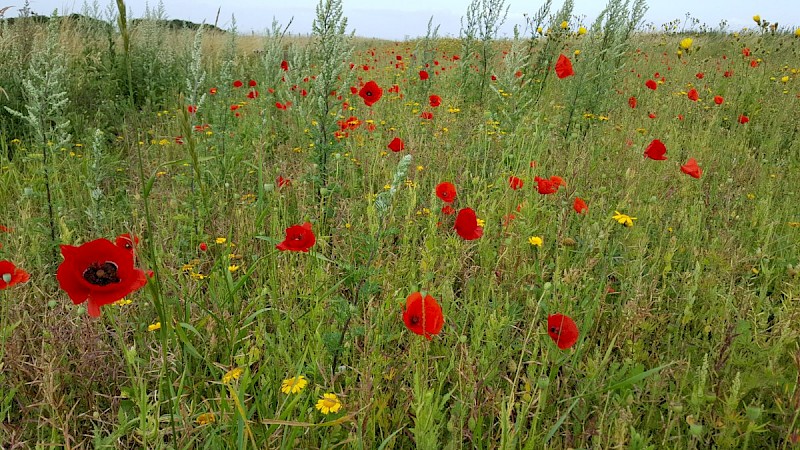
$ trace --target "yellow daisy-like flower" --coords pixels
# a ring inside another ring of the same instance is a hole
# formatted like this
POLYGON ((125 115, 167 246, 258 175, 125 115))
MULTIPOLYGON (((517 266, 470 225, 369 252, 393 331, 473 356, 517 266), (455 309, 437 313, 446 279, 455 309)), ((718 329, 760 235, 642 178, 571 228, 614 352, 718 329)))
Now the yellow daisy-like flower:
POLYGON ((151 332, 161 329, 161 322, 156 322, 148 326, 148 331, 151 332))
POLYGON ((303 374, 283 380, 281 387, 281 391, 285 394, 295 394, 300 392, 308 385, 308 381, 303 374))
POLYGON ((562 23, 560 25, 561 29, 566 30, 569 26, 568 22, 566 21, 562 21, 562 23))
POLYGON ((227 242, 227 239, 224 237, 219 237, 215 239, 215 243, 218 244, 223 244, 227 242))
POLYGON ((528 242, 533 246, 536 246, 541 248, 543 244, 543 240, 541 237, 537 236, 532 236, 528 238, 528 242))
POLYGON ((132 303, 132 300, 125 298, 123 298, 113 303, 113 305, 118 306, 124 306, 128 305, 132 303))
POLYGON ((580 26, 578 30, 578 35, 581 36, 586 34, 587 33, 587 29, 583 26, 580 26))
POLYGON ((236 367, 223 375, 222 380, 223 384, 227 384, 239 378, 243 372, 243 368, 239 367, 236 367))
POLYGON ((760 15, 755 15, 751 18, 757 23, 760 24, 761 20, 760 15))
POLYGON ((680 41, 680 47, 685 50, 688 50, 691 46, 693 42, 692 38, 688 37, 680 41))
POLYGON ((794 34, 796 37, 800 37, 800 28, 797 28, 794 33, 794 34))
POLYGON ((196 419, 196 423, 201 426, 213 423, 216 421, 215 413, 208 413, 204 413, 199 415, 196 419))
POLYGON ((485 220, 478 218, 477 219, 477 226, 483 228, 485 225, 485 220))
POLYGON ((232 273, 237 271, 241 268, 239 267, 241 266, 233 264, 235 265, 231 265, 228 267, 229 273, 230 271, 232 273))
POLYGON ((786 83, 789 81, 789 76, 787 75, 788 76, 784 76, 781 78, 781 82, 786 83))
POLYGON ((340 401, 336 395, 332 393, 325 393, 317 402, 315 406, 321 413, 326 415, 330 413, 335 413, 340 410, 342 405, 340 401))
POLYGON ((614 214, 613 219, 617 221, 619 223, 627 227, 631 227, 634 225, 633 221, 638 219, 636 217, 632 217, 625 214, 620 213, 619 211, 615 211, 615 216, 614 214))

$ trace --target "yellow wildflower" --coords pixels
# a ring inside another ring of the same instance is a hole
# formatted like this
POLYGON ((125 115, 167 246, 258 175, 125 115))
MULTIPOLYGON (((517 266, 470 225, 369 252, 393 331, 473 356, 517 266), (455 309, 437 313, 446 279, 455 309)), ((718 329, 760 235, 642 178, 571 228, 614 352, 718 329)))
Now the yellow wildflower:
POLYGON ((281 391, 285 394, 295 394, 300 392, 308 385, 308 381, 303 374, 283 380, 281 387, 281 391))
POLYGON ((222 380, 223 384, 227 384, 239 378, 243 372, 243 368, 239 367, 236 367, 223 375, 222 380))
POLYGON ((754 15, 752 18, 756 23, 760 25, 761 21, 760 15, 754 15))
POLYGON ((478 218, 477 219, 477 226, 483 228, 485 225, 485 220, 478 218))
POLYGON ((781 82, 786 83, 789 81, 789 76, 787 75, 788 76, 784 76, 781 78, 781 82))
POLYGON ((148 326, 148 331, 151 332, 161 329, 161 322, 156 322, 148 326))
POLYGON ((578 30, 578 35, 581 36, 586 34, 587 33, 587 29, 583 26, 580 26, 578 30))
POLYGON ((237 271, 241 268, 240 267, 239 265, 232 264, 234 265, 229 265, 228 270, 232 273, 237 271))
POLYGON ((315 405, 316 409, 326 415, 330 413, 335 413, 340 410, 342 405, 340 401, 336 395, 332 393, 325 393, 322 398, 319 399, 315 405))
POLYGON ((543 240, 542 237, 536 236, 532 236, 528 238, 528 242, 533 246, 535 246, 541 248, 543 244, 543 240))
POLYGON ((560 23, 560 27, 563 31, 564 30, 568 29, 569 25, 567 21, 562 21, 561 25, 560 23))
POLYGON ((124 306, 128 305, 132 303, 132 300, 125 298, 123 298, 113 303, 113 305, 120 306, 124 306))
POLYGON ((215 239, 215 243, 218 244, 223 244, 227 242, 227 239, 224 237, 219 237, 215 239))
POLYGON ((687 50, 692 46, 693 40, 693 39, 688 37, 680 41, 680 48, 687 50))
POLYGON ((215 413, 204 413, 199 415, 196 419, 196 423, 201 426, 216 422, 216 418, 214 414, 215 413))
POLYGON ((631 227, 634 225, 633 221, 638 219, 636 217, 632 217, 625 214, 620 213, 619 211, 615 211, 615 216, 614 214, 613 219, 617 221, 619 223, 627 227, 631 227))
POLYGON ((800 28, 797 28, 794 33, 794 34, 796 37, 800 37, 800 28))

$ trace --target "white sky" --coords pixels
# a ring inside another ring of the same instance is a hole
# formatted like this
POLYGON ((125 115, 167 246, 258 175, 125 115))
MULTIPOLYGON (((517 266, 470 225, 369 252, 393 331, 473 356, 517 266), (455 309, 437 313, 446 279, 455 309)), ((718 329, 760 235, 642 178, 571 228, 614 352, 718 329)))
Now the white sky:
MULTIPOLYGON (((429 17, 434 16, 434 24, 440 24, 440 36, 459 36, 460 18, 465 14, 471 0, 343 0, 344 13, 348 18, 348 30, 355 29, 358 36, 399 39, 424 35, 429 17)), ((273 16, 284 26, 294 16, 290 33, 309 33, 318 0, 163 0, 168 18, 213 24, 218 10, 221 6, 219 26, 228 28, 232 13, 236 17, 239 32, 261 32, 270 26, 273 16)), ((709 26, 716 27, 722 19, 727 20, 731 30, 755 26, 751 16, 758 14, 765 20, 778 21, 780 25, 800 26, 800 0, 773 0, 757 2, 742 0, 650 0, 645 22, 660 25, 675 19, 684 19, 687 12, 709 26)), ((505 0, 510 7, 503 33, 510 35, 514 24, 524 24, 523 13, 533 14, 541 5, 543 1, 505 0)), ((31 7, 36 13, 48 15, 56 8, 61 12, 81 12, 84 0, 30 0, 31 7)), ((585 16, 584 23, 591 23, 608 0, 575 0, 574 15, 585 16)), ((126 2, 134 17, 141 17, 145 9, 146 0, 127 0, 126 2)), ((115 5, 114 0, 98 0, 102 11, 110 4, 115 5)), ((556 11, 564 2, 560 0, 554 0, 552 11, 556 11)), ((16 7, 6 13, 7 18, 18 13, 16 7)), ((151 7, 158 4, 158 0, 149 0, 151 7)), ((13 1, 19 8, 24 0, 13 1)), ((7 0, 0 6, 13 2, 7 0)), ((86 0, 90 4, 96 0, 86 0)))

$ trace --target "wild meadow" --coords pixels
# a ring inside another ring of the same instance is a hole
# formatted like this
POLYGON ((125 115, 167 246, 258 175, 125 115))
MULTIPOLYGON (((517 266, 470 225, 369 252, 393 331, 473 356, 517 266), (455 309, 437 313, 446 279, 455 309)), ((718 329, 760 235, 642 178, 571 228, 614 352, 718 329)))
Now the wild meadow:
POLYGON ((132 448, 209 449, 316 448, 443 449, 466 448, 790 449, 800 447, 800 29, 757 16, 744 31, 702 25, 689 17, 661 26, 646 26, 644 1, 612 0, 597 21, 586 21, 569 0, 557 10, 546 0, 509 39, 497 36, 507 10, 504 0, 473 0, 464 14, 460 38, 441 38, 433 21, 426 36, 400 43, 354 37, 338 0, 320 0, 311 36, 292 36, 291 24, 269 23, 262 37, 209 27, 191 30, 169 27, 159 7, 134 21, 119 0, 104 10, 86 8, 80 16, 37 18, 24 15, 0 26, 0 448, 132 448))

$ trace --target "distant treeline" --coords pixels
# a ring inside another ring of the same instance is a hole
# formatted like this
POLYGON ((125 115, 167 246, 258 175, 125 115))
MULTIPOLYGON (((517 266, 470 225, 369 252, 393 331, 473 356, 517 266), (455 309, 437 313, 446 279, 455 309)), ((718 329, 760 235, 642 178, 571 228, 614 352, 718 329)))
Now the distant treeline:
MULTIPOLYGON (((134 26, 147 21, 154 22, 167 28, 177 30, 184 29, 197 30, 202 25, 191 21, 176 19, 169 20, 161 19, 154 19, 139 18, 130 20, 134 26)), ((80 14, 75 13, 65 16, 57 16, 58 20, 80 21, 86 23, 88 22, 101 27, 110 26, 108 22, 80 14)), ((46 23, 51 20, 51 16, 33 14, 28 16, 4 18, 0 19, 0 23, 6 23, 10 25, 18 21, 22 21, 27 20, 36 23, 46 23)), ((213 30, 224 33, 226 31, 216 26, 204 24, 205 30, 213 30)))

